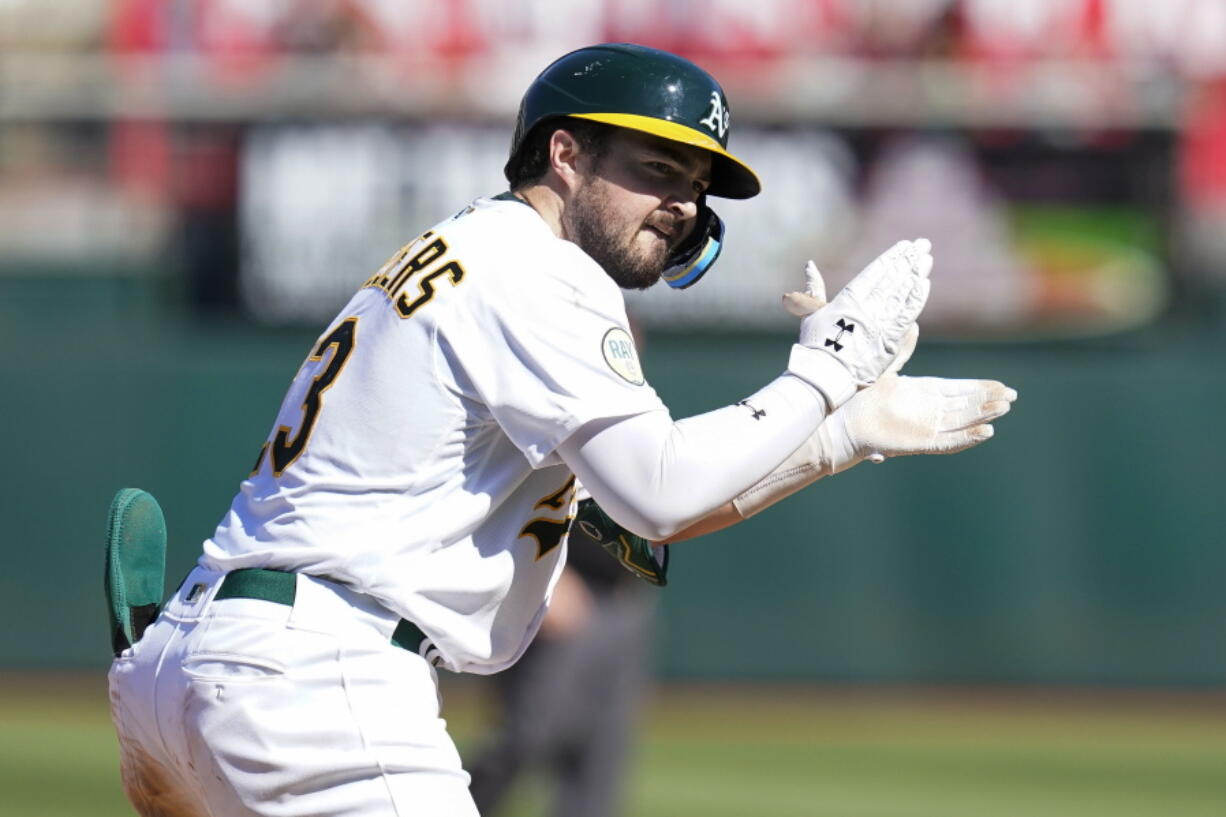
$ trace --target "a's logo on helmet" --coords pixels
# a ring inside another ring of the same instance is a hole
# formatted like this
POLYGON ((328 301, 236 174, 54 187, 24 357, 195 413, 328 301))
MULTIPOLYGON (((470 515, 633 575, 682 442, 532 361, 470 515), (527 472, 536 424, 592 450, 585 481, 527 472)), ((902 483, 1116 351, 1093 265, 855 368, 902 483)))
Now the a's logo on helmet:
POLYGON ((714 133, 718 135, 719 139, 723 140, 730 124, 730 114, 724 105, 722 98, 718 90, 713 90, 711 94, 711 109, 708 115, 699 122, 708 128, 714 133))

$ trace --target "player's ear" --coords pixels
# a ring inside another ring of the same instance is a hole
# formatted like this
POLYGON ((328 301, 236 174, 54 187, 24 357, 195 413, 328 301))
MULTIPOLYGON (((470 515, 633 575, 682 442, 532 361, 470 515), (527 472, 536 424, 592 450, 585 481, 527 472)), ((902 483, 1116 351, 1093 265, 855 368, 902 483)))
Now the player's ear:
POLYGON ((562 128, 557 128, 551 136, 548 145, 550 166, 553 171, 568 188, 573 191, 578 185, 582 174, 580 164, 582 151, 577 140, 571 132, 562 128))

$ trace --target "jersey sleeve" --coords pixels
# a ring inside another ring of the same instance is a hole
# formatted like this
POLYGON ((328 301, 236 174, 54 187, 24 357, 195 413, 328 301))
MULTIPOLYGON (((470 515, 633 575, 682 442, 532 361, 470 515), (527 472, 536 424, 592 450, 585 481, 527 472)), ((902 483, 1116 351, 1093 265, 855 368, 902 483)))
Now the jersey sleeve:
POLYGON ((446 339, 481 402, 534 468, 553 463, 555 448, 581 426, 593 420, 623 417, 666 408, 644 377, 628 323, 620 290, 593 261, 568 242, 556 242, 551 254, 529 269, 486 267, 476 274, 498 277, 479 286, 480 296, 470 302, 463 333, 446 339))

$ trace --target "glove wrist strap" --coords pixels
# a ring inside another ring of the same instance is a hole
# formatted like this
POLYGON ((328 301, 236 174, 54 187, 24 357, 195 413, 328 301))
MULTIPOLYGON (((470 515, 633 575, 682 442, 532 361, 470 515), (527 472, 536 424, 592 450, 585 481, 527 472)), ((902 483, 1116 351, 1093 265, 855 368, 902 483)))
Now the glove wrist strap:
POLYGON ((849 371, 837 360, 829 354, 820 350, 798 344, 793 344, 789 360, 787 371, 804 380, 820 391, 826 400, 828 407, 828 415, 856 394, 857 386, 849 371))
POLYGON ((828 458, 827 466, 830 474, 838 474, 860 463, 864 458, 857 452, 858 442, 852 438, 845 419, 845 412, 836 412, 827 419, 818 430, 822 443, 822 449, 828 458))

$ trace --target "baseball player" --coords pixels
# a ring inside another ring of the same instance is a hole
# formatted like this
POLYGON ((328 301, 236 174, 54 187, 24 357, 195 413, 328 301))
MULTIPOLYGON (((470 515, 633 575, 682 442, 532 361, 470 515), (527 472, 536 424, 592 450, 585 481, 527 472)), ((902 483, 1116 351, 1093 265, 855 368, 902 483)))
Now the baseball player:
POLYGON ((709 197, 748 198, 760 191, 754 171, 726 149, 731 118, 723 91, 711 76, 685 59, 649 48, 622 44, 587 47, 556 60, 532 83, 522 102, 506 170, 510 192, 477 201, 408 242, 365 282, 310 349, 245 480, 191 573, 113 664, 109 682, 126 792, 142 815, 474 815, 466 774, 439 713, 435 668, 491 674, 515 662, 535 633, 564 562, 579 480, 605 516, 637 540, 668 542, 733 523, 817 478, 873 457, 960 450, 986 438, 1014 395, 1000 383, 901 377, 893 373, 913 343, 933 261, 926 240, 902 241, 881 255, 826 304, 814 269, 809 292, 795 297, 804 316, 783 371, 739 403, 675 421, 644 377, 628 327, 621 288, 693 284, 712 266, 724 234, 709 197))

